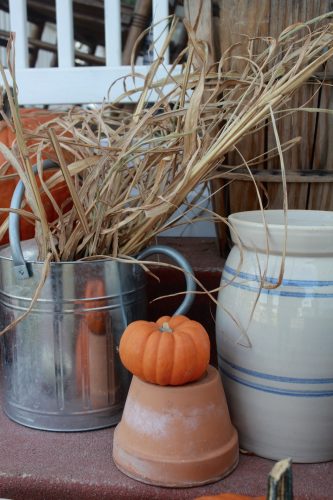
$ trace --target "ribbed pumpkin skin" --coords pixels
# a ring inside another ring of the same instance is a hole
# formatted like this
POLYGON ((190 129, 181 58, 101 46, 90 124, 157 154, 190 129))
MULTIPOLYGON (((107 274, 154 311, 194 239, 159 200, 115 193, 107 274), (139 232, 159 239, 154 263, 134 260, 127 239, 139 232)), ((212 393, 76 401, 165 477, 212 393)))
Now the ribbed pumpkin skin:
POLYGON ((128 326, 121 337, 119 352, 122 363, 131 373, 148 382, 160 385, 180 385, 197 380, 203 375, 208 366, 210 355, 210 342, 208 334, 202 325, 183 316, 163 316, 155 323, 141 320, 135 321, 128 326), (171 331, 161 331, 166 324, 170 327, 171 331))

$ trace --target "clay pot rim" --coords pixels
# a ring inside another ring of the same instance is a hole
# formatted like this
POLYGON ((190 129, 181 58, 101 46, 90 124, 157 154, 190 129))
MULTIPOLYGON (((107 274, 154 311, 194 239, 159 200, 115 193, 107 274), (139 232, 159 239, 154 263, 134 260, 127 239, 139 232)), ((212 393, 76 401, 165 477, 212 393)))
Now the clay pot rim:
POLYGON ((172 384, 164 385, 156 384, 148 381, 136 375, 132 376, 135 377, 139 380, 155 388, 159 388, 163 387, 166 390, 173 390, 177 389, 182 390, 191 386, 199 383, 200 384, 205 383, 205 379, 207 378, 208 373, 215 369, 212 365, 209 365, 203 374, 200 378, 193 381, 188 382, 184 384, 178 385, 170 385, 172 384))

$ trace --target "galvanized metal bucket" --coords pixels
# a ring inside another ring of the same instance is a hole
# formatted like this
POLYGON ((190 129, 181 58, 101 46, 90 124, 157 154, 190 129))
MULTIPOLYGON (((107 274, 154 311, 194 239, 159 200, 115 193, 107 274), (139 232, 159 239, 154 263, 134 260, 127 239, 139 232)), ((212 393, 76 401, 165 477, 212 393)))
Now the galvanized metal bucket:
MULTIPOLYGON (((49 272, 39 297, 28 316, 1 337, 2 375, 4 386, 3 409, 11 419, 21 424, 38 429, 58 431, 80 431, 101 428, 116 424, 120 419, 130 380, 130 375, 120 362, 118 351, 120 338, 127 324, 137 319, 146 319, 145 274, 140 265, 106 260, 51 263, 49 272)), ((19 219, 18 214, 10 213, 10 245, 0 249, 0 328, 7 326, 28 309, 42 273, 43 263, 37 261, 34 240, 20 243, 18 227, 19 219)), ((174 259, 179 267, 184 269, 188 292, 195 290, 191 267, 180 253, 166 246, 154 246, 148 248, 136 257, 143 259, 153 254, 162 253, 174 259)), ((20 207, 24 189, 23 184, 19 183, 13 196, 12 207, 20 207)), ((185 314, 193 300, 193 294, 188 293, 176 314, 185 314)))

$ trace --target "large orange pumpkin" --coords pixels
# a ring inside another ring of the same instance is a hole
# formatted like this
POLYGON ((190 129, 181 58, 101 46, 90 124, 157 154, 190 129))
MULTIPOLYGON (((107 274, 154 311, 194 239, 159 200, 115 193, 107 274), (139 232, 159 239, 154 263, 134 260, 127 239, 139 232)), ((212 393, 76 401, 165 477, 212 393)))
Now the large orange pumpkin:
POLYGON ((210 342, 208 334, 202 325, 184 316, 180 315, 171 317, 167 316, 161 317, 156 323, 141 320, 132 322, 125 330, 121 338, 119 349, 120 358, 125 367, 132 373, 145 381, 160 385, 180 385, 197 380, 203 375, 207 368, 210 356, 210 342))
MULTIPOLYGON (((44 110, 32 109, 20 109, 21 120, 23 127, 26 131, 34 131, 38 125, 50 121, 58 115, 44 110)), ((16 179, 9 179, 7 180, 1 179, 0 186, 0 208, 9 208, 14 190, 19 179, 19 177, 16 179)), ((14 131, 4 122, 0 122, 0 142, 11 148, 16 137, 14 131)), ((58 184, 51 192, 58 204, 60 205, 68 198, 68 192, 65 183, 58 184)), ((22 240, 34 237, 34 225, 21 218, 20 231, 22 240)), ((49 221, 53 221, 57 215, 48 197, 44 194, 42 199, 49 221)), ((0 213, 0 226, 7 217, 7 213, 0 213)), ((11 174, 16 171, 11 166, 7 169, 6 174, 11 174)), ((36 161, 36 155, 31 154, 30 160, 33 165, 36 161)), ((8 235, 7 233, 0 243, 4 244, 8 242, 8 235)), ((0 164, 1 166, 6 160, 0 152, 0 164)), ((45 179, 54 174, 54 171, 45 173, 45 179)), ((49 152, 49 157, 52 157, 52 152, 49 152)), ((54 153, 52 158, 55 159, 54 153)))

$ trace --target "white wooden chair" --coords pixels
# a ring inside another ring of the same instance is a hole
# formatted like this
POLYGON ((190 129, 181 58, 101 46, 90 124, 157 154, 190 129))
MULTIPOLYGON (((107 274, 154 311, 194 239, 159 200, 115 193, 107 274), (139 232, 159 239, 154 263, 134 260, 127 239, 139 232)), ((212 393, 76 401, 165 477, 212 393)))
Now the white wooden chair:
MULTIPOLYGON (((56 19, 58 58, 58 67, 46 68, 29 68, 28 59, 27 0, 9 0, 10 20, 10 30, 15 33, 15 56, 16 76, 19 92, 19 103, 23 105, 54 104, 99 103, 106 97, 111 83, 130 73, 130 67, 121 65, 121 31, 120 0, 104 0, 105 47, 106 59, 106 66, 96 66, 74 67, 73 5, 71 0, 56 0, 56 19)), ((164 42, 167 35, 168 0, 152 0, 153 24, 153 38, 156 52, 158 53, 164 42)), ((111 88, 110 99, 118 97, 124 90, 120 81, 111 88)), ((147 66, 141 66, 137 68, 140 73, 145 74, 148 70, 147 66)))
MULTIPOLYGON (((27 0, 9 0, 10 22, 10 30, 15 33, 15 57, 16 79, 19 91, 18 95, 19 105, 44 105, 101 103, 107 96, 112 101, 123 93, 123 84, 120 78, 129 74, 132 68, 121 64, 122 49, 121 44, 121 25, 120 0, 104 0, 105 48, 106 62, 105 66, 89 66, 79 67, 74 65, 73 7, 72 0, 55 0, 58 59, 58 67, 43 68, 29 68, 28 57, 27 0), (109 92, 110 84, 117 81, 109 92)), ((159 53, 166 39, 168 23, 166 18, 169 14, 168 5, 168 0, 152 0, 153 33, 154 50, 159 53)), ((188 224, 186 228, 175 229, 168 231, 166 235, 205 236, 216 236, 213 223, 200 222, 195 224, 188 224)), ((144 65, 136 68, 137 72, 144 75, 148 72, 150 66, 144 65)), ((156 74, 156 79, 162 78, 166 71, 161 68, 156 74)), ((134 82, 128 78, 127 89, 134 88, 134 82)), ((168 68, 168 54, 165 54, 165 64, 168 68)), ((135 95, 130 98, 135 99, 135 95)))

